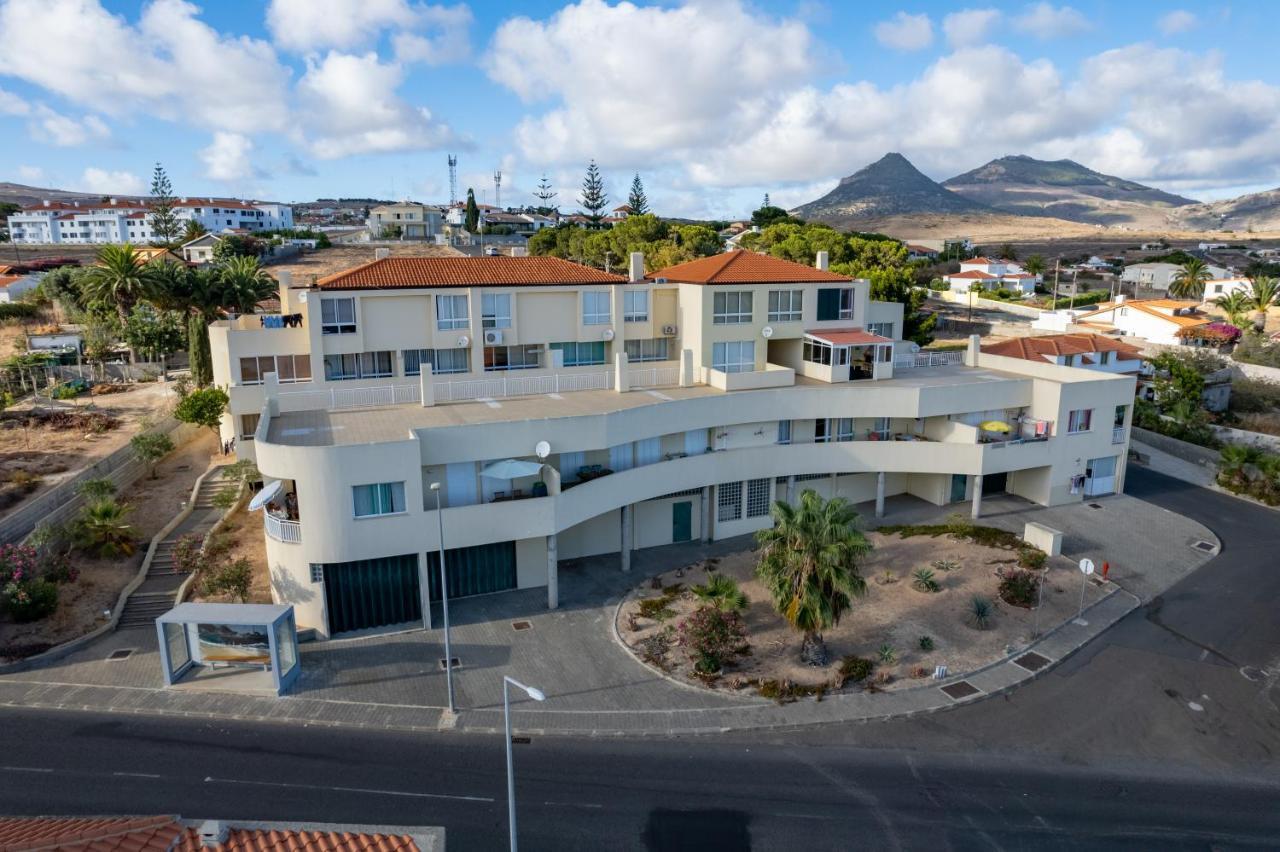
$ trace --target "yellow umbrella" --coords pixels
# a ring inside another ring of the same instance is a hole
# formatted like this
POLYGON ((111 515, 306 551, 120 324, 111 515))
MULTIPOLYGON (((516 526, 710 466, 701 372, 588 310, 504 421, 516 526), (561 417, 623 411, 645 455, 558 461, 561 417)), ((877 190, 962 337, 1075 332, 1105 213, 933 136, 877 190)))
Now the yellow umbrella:
POLYGON ((1006 433, 1011 431, 1011 425, 1001 421, 989 420, 979 424, 979 428, 985 431, 998 432, 1006 433))

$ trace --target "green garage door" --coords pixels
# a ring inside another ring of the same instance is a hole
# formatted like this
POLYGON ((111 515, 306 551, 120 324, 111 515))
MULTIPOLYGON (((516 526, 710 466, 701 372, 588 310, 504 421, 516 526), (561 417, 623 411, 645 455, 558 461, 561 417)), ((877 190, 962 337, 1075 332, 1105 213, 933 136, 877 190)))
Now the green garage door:
MULTIPOLYGON (((450 599, 509 590, 517 588, 515 541, 510 541, 470 547, 446 550, 446 569, 450 599)), ((428 558, 430 601, 441 600, 439 581, 438 552, 430 552, 428 558)))
POLYGON ((330 634, 418 621, 422 618, 417 556, 413 554, 323 565, 323 573, 330 634))

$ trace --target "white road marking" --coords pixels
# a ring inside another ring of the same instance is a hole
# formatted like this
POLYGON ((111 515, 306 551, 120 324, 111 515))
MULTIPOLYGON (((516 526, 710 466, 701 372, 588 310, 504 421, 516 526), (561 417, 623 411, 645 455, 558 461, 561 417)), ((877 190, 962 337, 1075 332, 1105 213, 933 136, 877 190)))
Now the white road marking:
POLYGON ((131 777, 151 779, 160 779, 162 775, 149 773, 131 772, 116 771, 112 773, 113 776, 122 777, 131 777))
POLYGON ((501 404, 496 401, 492 398, 478 398, 477 401, 481 402, 489 407, 494 409, 498 409, 502 407, 501 404))
POLYGON ((209 776, 204 779, 205 783, 220 784, 235 784, 249 786, 261 786, 288 789, 319 790, 389 796, 489 803, 493 803, 495 799, 488 797, 482 797, 389 790, 382 789, 316 785, 237 779, 226 779, 209 776))
POLYGON ((596 809, 603 809, 604 806, 600 804, 588 803, 562 802, 548 801, 543 801, 545 806, 573 807, 577 808, 596 809))
POLYGON ((51 768, 25 767, 7 766, 2 766, 0 770, 18 772, 53 773, 55 770, 51 768))

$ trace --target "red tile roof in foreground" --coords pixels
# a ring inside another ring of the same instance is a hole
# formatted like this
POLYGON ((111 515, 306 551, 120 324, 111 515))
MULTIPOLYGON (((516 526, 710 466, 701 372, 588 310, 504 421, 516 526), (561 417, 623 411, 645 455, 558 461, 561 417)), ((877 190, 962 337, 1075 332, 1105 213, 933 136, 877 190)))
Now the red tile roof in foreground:
POLYGON ((293 827, 239 827, 230 823, 225 842, 203 846, 197 821, 182 821, 174 816, 111 818, 0 818, 0 849, 15 852, 35 852, 40 849, 61 852, 420 852, 417 843, 411 835, 355 832, 339 830, 311 830, 293 827))
POLYGON ((890 344, 894 341, 890 339, 868 332, 861 328, 851 328, 849 329, 839 329, 806 331, 805 335, 828 343, 835 346, 890 344))
POLYGON ((853 278, 767 255, 739 249, 671 266, 646 275, 651 281, 660 278, 675 282, 709 284, 732 283, 783 283, 850 282, 853 278))
POLYGON ((1070 333, 1032 337, 1022 337, 981 346, 983 353, 1020 358, 1033 361, 1042 361, 1046 356, 1053 357, 1076 354, 1107 352, 1117 352, 1117 360, 1141 360, 1141 351, 1136 347, 1104 336, 1088 333, 1070 333))
POLYGON ((384 258, 320 279, 316 284, 322 289, 390 289, 483 286, 520 286, 624 283, 625 277, 553 257, 541 256, 533 257, 484 256, 480 257, 400 257, 384 258))
POLYGON ((5 288, 16 282, 21 280, 25 276, 7 275, 0 275, 0 289, 5 288))

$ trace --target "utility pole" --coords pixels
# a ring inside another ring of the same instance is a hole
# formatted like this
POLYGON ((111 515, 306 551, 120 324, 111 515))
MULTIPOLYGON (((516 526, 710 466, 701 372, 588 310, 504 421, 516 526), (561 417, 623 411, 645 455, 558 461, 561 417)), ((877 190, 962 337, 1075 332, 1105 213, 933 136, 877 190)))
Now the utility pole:
POLYGON ((1056 303, 1058 296, 1059 273, 1060 267, 1060 258, 1056 258, 1055 261, 1054 286, 1053 291, 1053 310, 1056 310, 1056 303))
POLYGON ((450 190, 450 206, 452 207, 457 201, 456 178, 457 156, 449 154, 448 159, 450 190))

